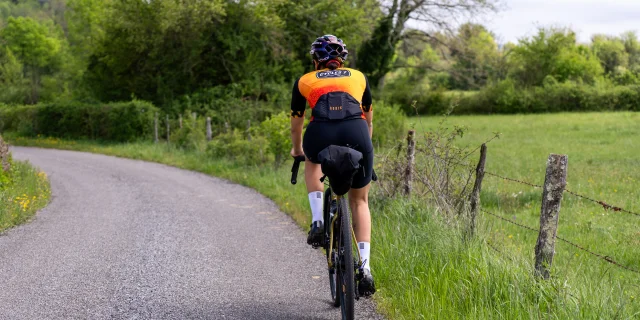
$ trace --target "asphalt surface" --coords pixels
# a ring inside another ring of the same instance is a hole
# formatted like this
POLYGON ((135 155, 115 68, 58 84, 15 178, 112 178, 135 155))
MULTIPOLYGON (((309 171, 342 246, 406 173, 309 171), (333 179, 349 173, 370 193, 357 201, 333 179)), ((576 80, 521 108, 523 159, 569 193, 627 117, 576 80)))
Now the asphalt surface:
MULTIPOLYGON (((306 243, 306 234, 285 214, 279 211, 273 202, 251 189, 206 175, 158 164, 79 152, 15 147, 12 151, 15 159, 26 159, 49 174, 52 186, 52 202, 29 223, 12 229, 0 235, 0 319, 339 319, 339 309, 331 307, 325 260, 321 251, 311 249, 306 243)), ((356 319, 380 319, 370 298, 357 301, 356 319)), ((288 177, 282 177, 282 183, 288 183, 288 177)))

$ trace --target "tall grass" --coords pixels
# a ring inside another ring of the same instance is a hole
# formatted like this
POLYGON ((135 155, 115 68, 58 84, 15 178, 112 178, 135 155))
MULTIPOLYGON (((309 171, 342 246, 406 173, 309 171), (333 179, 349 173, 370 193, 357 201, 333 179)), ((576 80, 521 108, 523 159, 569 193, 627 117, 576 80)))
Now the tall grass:
POLYGON ((26 161, 14 161, 9 174, 7 183, 0 186, 0 232, 29 220, 35 213, 49 202, 50 196, 50 188, 46 173, 39 170, 26 161))

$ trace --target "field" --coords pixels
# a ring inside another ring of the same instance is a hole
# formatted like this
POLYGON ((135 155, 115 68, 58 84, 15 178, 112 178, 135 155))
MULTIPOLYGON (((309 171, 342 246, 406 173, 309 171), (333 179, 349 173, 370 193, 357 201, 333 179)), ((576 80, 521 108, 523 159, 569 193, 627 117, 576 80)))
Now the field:
MULTIPOLYGON (((543 185, 547 158, 552 153, 568 155, 567 189, 572 191, 640 214, 640 142, 640 113, 562 113, 545 115, 487 116, 453 116, 447 119, 446 124, 469 127, 459 143, 464 146, 477 146, 498 131, 501 137, 488 143, 486 170, 507 177, 543 185)), ((640 216, 620 211, 604 210, 603 206, 565 193, 561 207, 558 235, 633 269, 640 270, 640 216)), ((624 290, 616 293, 626 295, 631 299, 637 298, 639 274, 624 270, 564 243, 556 245, 556 255, 553 268, 556 277, 565 279, 572 285, 587 281, 615 279, 624 290)), ((536 229, 539 225, 542 190, 485 174, 481 198, 482 208, 536 229)), ((479 217, 492 244, 506 255, 523 255, 532 261, 537 234, 484 214, 479 217)), ((412 118, 412 125, 418 132, 428 130, 438 124, 439 117, 412 118)))
MULTIPOLYGON (((537 233, 519 228, 485 214, 480 216, 480 234, 476 241, 463 243, 459 232, 442 221, 432 208, 419 199, 403 199, 387 200, 373 199, 372 268, 379 291, 375 297, 382 311, 392 319, 631 319, 640 316, 638 274, 625 270, 562 243, 557 244, 552 280, 539 282, 533 276, 533 254, 537 233), (495 249, 488 247, 484 242, 489 242, 495 249)), ((543 183, 546 160, 550 152, 569 155, 568 189, 636 212, 640 210, 637 189, 640 173, 634 166, 638 164, 639 116, 633 113, 593 113, 514 116, 488 116, 450 117, 446 123, 470 126, 459 144, 474 147, 496 132, 502 132, 501 138, 488 143, 487 171, 538 184, 543 183)), ((306 195, 302 183, 292 187, 288 182, 290 161, 275 171, 272 165, 242 167, 223 159, 211 159, 200 153, 184 152, 162 144, 142 143, 106 145, 87 141, 66 141, 53 138, 28 139, 10 135, 10 141, 17 144, 87 151, 160 162, 223 177, 254 188, 272 199, 306 230, 309 217, 306 195)), ((604 211, 602 207, 565 194, 560 215, 559 235, 634 269, 640 269, 638 242, 640 217, 620 212, 604 211)), ((481 198, 483 209, 537 229, 539 218, 541 190, 486 175, 481 198)), ((439 117, 409 118, 410 125, 420 132, 425 132, 437 124, 439 117)))

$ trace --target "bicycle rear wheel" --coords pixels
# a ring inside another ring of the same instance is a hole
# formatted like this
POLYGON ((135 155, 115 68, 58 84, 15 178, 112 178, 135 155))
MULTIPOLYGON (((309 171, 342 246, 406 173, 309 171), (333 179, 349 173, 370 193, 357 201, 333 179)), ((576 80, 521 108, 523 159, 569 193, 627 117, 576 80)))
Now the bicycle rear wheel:
POLYGON ((332 198, 331 189, 327 188, 325 191, 324 198, 323 215, 325 223, 325 249, 327 260, 331 259, 333 262, 333 266, 328 269, 329 277, 330 291, 334 307, 340 307, 340 296, 337 289, 338 288, 336 271, 337 251, 339 228, 339 223, 335 226, 333 234, 334 241, 333 242, 333 248, 329 251, 329 242, 332 235, 331 230, 331 223, 333 216, 331 212, 331 206, 332 198))
POLYGON ((342 320, 350 320, 354 319, 355 289, 353 249, 351 218, 349 213, 346 199, 341 197, 338 204, 340 219, 341 220, 338 246, 339 258, 340 263, 337 269, 338 273, 338 288, 341 302, 342 320))

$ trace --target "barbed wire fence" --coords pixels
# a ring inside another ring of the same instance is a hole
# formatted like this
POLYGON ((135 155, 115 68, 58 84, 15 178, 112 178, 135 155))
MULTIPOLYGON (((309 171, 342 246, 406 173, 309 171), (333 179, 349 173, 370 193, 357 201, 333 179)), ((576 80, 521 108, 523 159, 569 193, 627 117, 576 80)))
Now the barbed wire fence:
MULTIPOLYGON (((469 213, 469 232, 472 237, 475 231, 477 212, 482 212, 485 216, 501 220, 519 228, 538 233, 538 240, 536 246, 536 274, 546 279, 549 278, 550 271, 555 251, 555 244, 556 240, 569 245, 578 250, 585 252, 589 256, 606 262, 616 267, 640 275, 640 269, 621 264, 612 256, 596 252, 586 246, 581 245, 564 237, 557 235, 558 219, 562 197, 566 194, 594 203, 606 210, 625 213, 640 217, 640 213, 615 205, 603 200, 598 200, 565 188, 567 171, 567 156, 551 154, 547 162, 547 171, 544 184, 542 185, 492 172, 485 170, 486 156, 486 143, 491 142, 493 138, 467 153, 463 159, 480 149, 480 158, 476 166, 461 162, 449 157, 443 157, 435 153, 430 153, 431 156, 442 162, 464 168, 470 172, 475 172, 476 180, 468 200, 471 204, 471 209, 469 213), (539 228, 534 228, 505 217, 482 208, 478 201, 484 175, 542 190, 541 224, 539 228)), ((505 253, 489 241, 485 241, 488 247, 506 257, 505 253)), ((407 148, 415 147, 414 132, 410 132, 407 148)), ((414 156, 407 157, 407 167, 413 166, 414 156)), ((405 176, 405 184, 411 184, 407 180, 413 177, 405 176)), ((413 154, 413 150, 408 150, 407 154, 413 154)))

